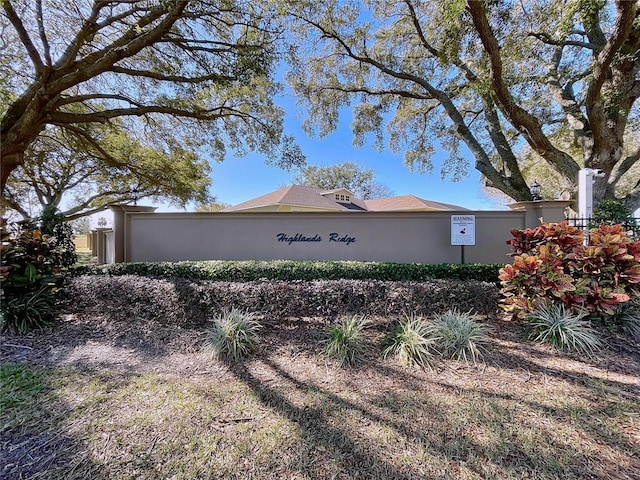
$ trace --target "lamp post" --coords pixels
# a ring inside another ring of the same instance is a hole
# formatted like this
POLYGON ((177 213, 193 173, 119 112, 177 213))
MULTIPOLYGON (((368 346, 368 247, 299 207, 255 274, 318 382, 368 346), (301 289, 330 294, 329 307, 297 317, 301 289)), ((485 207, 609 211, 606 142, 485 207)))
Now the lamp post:
POLYGON ((541 186, 535 179, 534 182, 530 187, 530 191, 532 195, 533 199, 533 201, 538 201, 542 200, 541 193, 541 186))

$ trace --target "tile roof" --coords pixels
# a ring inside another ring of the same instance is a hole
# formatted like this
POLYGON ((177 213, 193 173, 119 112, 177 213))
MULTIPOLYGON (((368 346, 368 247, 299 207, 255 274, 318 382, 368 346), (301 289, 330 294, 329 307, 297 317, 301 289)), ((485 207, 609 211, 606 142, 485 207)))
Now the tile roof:
POLYGON ((341 203, 322 195, 342 190, 343 189, 328 190, 305 186, 295 185, 291 185, 227 208, 222 211, 228 212, 244 210, 275 205, 288 205, 340 211, 355 210, 365 211, 366 207, 363 200, 355 198, 351 195, 351 203, 341 203))
POLYGON ((467 210, 466 208, 455 205, 426 200, 413 195, 404 195, 402 196, 365 200, 368 211, 396 211, 419 210, 447 211, 454 210, 467 210))
POLYGON ((263 207, 285 205, 320 209, 330 211, 393 211, 430 210, 435 211, 468 210, 459 206, 426 200, 412 195, 408 195, 370 200, 361 200, 350 194, 350 202, 338 202, 333 199, 332 195, 345 189, 326 190, 307 186, 291 185, 224 209, 223 212, 231 212, 251 210, 263 207))

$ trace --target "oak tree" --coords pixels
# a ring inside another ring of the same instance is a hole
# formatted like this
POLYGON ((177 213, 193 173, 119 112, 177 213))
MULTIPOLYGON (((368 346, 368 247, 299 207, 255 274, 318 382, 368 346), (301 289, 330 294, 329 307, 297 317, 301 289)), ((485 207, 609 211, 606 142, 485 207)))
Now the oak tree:
POLYGON ((301 168, 293 183, 308 186, 330 190, 340 188, 346 188, 358 197, 364 199, 383 198, 391 195, 390 189, 385 185, 380 183, 375 180, 375 171, 372 169, 366 169, 351 161, 346 161, 340 164, 336 164, 320 166, 308 165, 301 168))
POLYGON ((297 57, 288 76, 301 102, 308 106, 307 130, 323 135, 336 128, 341 109, 352 106, 354 143, 360 146, 371 133, 381 148, 384 140, 394 150, 405 150, 405 163, 411 168, 429 172, 433 168, 432 157, 439 147, 449 153, 441 174, 455 180, 465 175, 474 159, 474 167, 481 173, 485 183, 519 202, 533 199, 521 163, 523 149, 530 149, 537 162, 544 162, 564 183, 576 185, 579 168, 587 167, 602 170, 605 174, 594 186, 595 203, 605 198, 623 198, 632 209, 640 206, 640 172, 633 167, 640 158, 640 148, 630 140, 638 136, 640 80, 640 21, 638 0, 551 0, 514 2, 506 0, 362 0, 291 0, 286 6, 296 33, 297 57))
POLYGON ((273 102, 279 86, 273 81, 274 66, 280 55, 279 48, 282 31, 272 2, 193 0, 3 0, 0 19, 0 38, 4 56, 0 64, 0 133, 1 187, 3 191, 9 175, 25 163, 25 154, 41 133, 57 130, 74 139, 74 146, 100 152, 103 163, 116 168, 122 165, 92 133, 92 124, 114 125, 114 120, 119 119, 118 127, 142 145, 163 143, 167 149, 178 144, 195 154, 207 154, 220 161, 230 148, 238 153, 248 150, 264 152, 275 162, 302 162, 299 151, 282 130, 282 110, 273 102))
POLYGON ((207 203, 202 203, 196 206, 195 212, 206 213, 220 212, 222 210, 231 206, 230 204, 223 202, 214 201, 207 203))
POLYGON ((145 197, 184 208, 191 202, 198 203, 211 201, 208 189, 211 185, 210 166, 206 160, 197 158, 194 153, 178 144, 159 145, 153 148, 127 136, 124 130, 114 127, 99 124, 89 126, 93 138, 99 141, 102 149, 107 151, 114 162, 105 163, 101 151, 78 143, 75 137, 65 135, 65 131, 58 131, 53 136, 50 128, 41 133, 26 151, 24 163, 14 171, 9 178, 0 204, 19 213, 25 219, 30 219, 40 211, 49 208, 57 209, 66 220, 71 221, 105 210, 112 204, 124 204, 135 203, 145 197))

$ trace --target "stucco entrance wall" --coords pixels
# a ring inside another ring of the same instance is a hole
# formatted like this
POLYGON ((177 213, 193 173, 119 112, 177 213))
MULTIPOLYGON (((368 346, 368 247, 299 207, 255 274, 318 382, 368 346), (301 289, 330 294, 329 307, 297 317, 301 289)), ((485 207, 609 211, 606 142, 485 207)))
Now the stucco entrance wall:
POLYGON ((505 243, 510 237, 510 229, 525 229, 525 211, 396 212, 298 213, 176 213, 123 212, 119 212, 124 218, 116 234, 122 244, 122 256, 114 261, 142 262, 197 260, 345 260, 411 263, 462 263, 462 246, 452 245, 452 215, 475 215, 475 246, 464 246, 464 262, 469 263, 508 263, 510 249, 505 243))

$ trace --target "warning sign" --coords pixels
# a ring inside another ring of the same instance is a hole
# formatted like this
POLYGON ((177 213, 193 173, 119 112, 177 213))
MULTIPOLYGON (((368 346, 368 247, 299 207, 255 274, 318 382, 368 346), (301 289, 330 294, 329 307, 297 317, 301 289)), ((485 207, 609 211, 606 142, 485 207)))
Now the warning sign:
POLYGON ((451 245, 475 245, 475 215, 451 215, 451 245))

